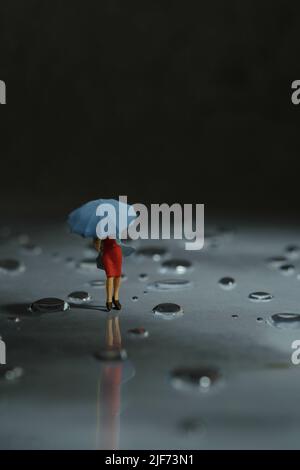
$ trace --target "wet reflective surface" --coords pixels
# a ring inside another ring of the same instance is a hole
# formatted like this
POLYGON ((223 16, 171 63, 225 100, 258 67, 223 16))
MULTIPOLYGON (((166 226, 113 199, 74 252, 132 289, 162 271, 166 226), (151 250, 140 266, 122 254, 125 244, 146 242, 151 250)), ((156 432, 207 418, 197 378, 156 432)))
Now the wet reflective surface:
POLYGON ((298 410, 300 368, 291 362, 293 341, 300 339, 298 239, 300 232, 292 228, 240 226, 235 222, 229 236, 213 228, 215 248, 209 243, 201 252, 187 253, 180 241, 132 242, 138 253, 125 259, 123 268, 127 278, 120 290, 121 311, 112 310, 108 315, 105 306, 105 274, 97 269, 87 241, 68 234, 64 226, 19 226, 8 220, 9 230, 0 230, 0 336, 6 345, 7 365, 0 365, 0 449, 170 449, 299 448, 300 414, 298 410), (21 245, 29 242, 42 249, 37 257, 23 251, 21 245), (294 275, 281 275, 281 265, 294 265, 294 275), (17 233, 26 233, 28 239, 18 240, 17 233), (218 282, 225 277, 225 289, 218 282))

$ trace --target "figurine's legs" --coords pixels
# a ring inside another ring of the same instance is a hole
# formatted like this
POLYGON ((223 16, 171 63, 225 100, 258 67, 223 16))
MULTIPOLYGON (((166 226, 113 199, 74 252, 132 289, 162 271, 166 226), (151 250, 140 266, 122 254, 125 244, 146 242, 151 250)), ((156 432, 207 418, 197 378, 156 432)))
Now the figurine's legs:
POLYGON ((113 325, 112 319, 110 318, 108 318, 106 324, 106 345, 108 348, 112 348, 114 344, 113 325))
POLYGON ((114 278, 112 277, 107 277, 106 284, 106 288, 107 302, 112 302, 113 291, 114 283, 114 278))
POLYGON ((119 322, 119 318, 117 317, 115 318, 114 319, 113 325, 114 327, 114 346, 118 348, 121 348, 121 335, 119 322))
POLYGON ((119 299, 119 290, 121 282, 121 277, 115 277, 114 280, 114 298, 117 302, 119 299))

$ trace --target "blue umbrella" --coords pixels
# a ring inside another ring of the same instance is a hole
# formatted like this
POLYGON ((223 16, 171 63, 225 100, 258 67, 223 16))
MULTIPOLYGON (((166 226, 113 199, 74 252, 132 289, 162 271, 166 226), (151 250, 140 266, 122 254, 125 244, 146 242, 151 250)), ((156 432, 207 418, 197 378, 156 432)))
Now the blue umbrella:
POLYGON ((133 207, 123 202, 113 199, 98 199, 89 202, 76 209, 70 213, 67 220, 71 231, 84 237, 103 238, 110 236, 117 238, 121 238, 121 234, 137 217, 133 207))

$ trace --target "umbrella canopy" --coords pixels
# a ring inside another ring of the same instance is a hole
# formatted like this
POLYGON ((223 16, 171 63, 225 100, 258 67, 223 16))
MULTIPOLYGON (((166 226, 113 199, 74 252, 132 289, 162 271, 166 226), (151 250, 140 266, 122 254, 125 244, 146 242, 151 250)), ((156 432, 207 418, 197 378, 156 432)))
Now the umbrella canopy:
POLYGON ((123 232, 137 217, 133 207, 121 201, 113 199, 98 199, 89 202, 76 209, 69 214, 67 221, 71 231, 84 237, 101 238, 105 238, 109 236, 116 238, 121 238, 123 232))

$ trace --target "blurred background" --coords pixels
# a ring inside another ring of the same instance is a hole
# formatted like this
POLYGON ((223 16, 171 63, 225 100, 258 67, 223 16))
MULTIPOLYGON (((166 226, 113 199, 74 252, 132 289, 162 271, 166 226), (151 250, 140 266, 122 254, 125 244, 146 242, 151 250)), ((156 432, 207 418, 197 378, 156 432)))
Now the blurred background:
POLYGON ((273 0, 234 0, 190 1, 185 4, 181 1, 95 0, 64 2, 57 0, 2 0, 0 7, 0 78, 7 84, 7 105, 1 107, 1 209, 5 212, 41 217, 41 211, 56 218, 89 199, 127 194, 131 202, 158 202, 205 203, 211 211, 246 211, 257 215, 297 213, 300 108, 291 104, 291 82, 300 78, 299 6, 295 1, 273 0))

